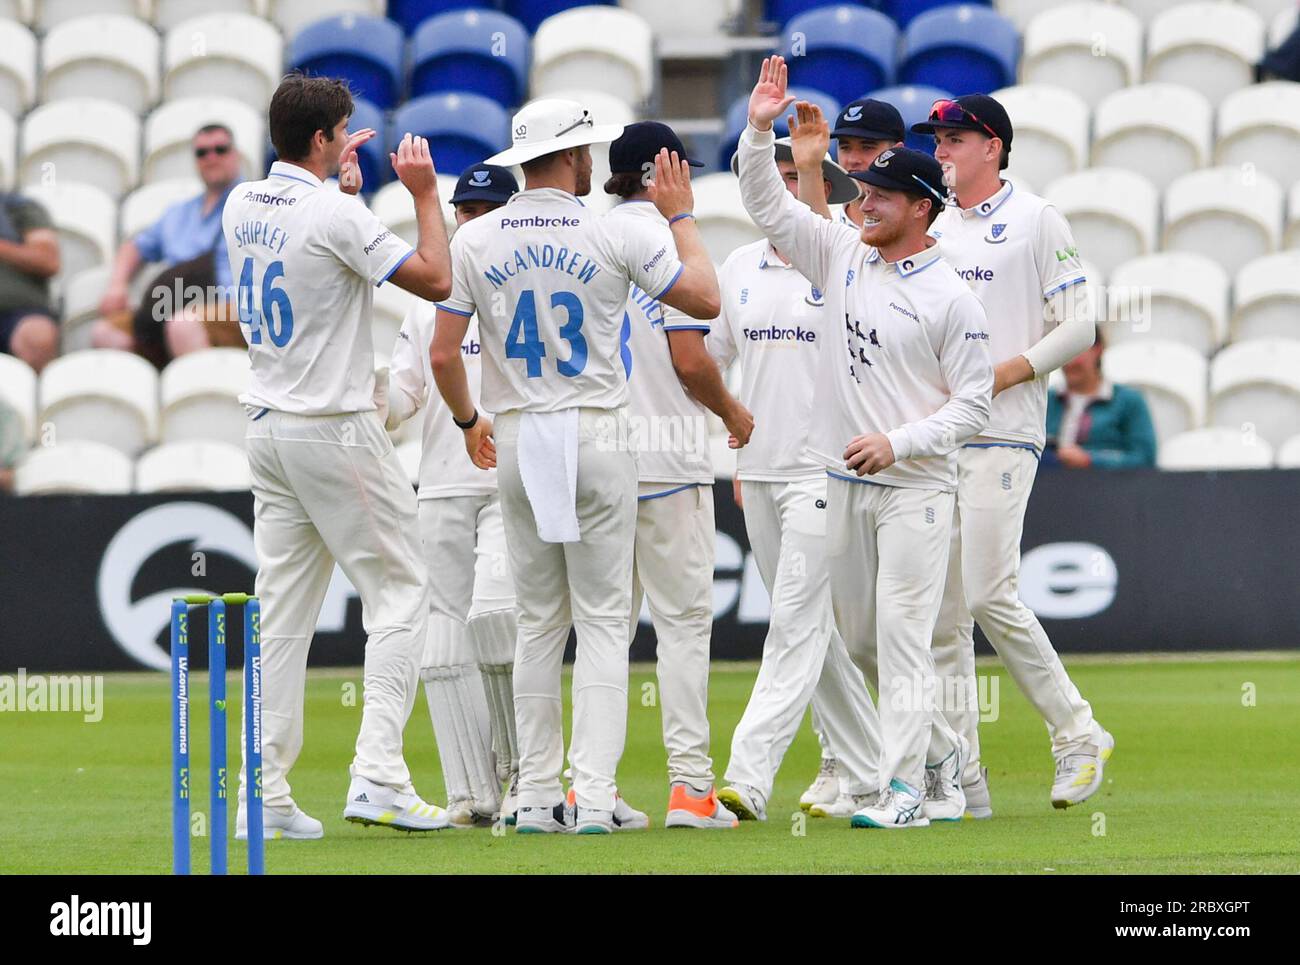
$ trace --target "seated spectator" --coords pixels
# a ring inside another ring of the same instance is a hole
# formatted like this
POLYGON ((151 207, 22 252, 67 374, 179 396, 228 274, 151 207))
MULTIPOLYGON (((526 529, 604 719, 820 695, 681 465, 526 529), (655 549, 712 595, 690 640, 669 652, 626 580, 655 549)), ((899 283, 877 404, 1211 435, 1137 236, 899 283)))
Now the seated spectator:
POLYGON ((49 281, 60 270, 60 254, 58 237, 47 212, 39 203, 16 194, 0 194, 0 350, 21 359, 38 372, 58 353, 59 331, 50 302, 49 281))
POLYGON ((1042 465, 1061 465, 1071 468, 1149 468, 1155 465, 1156 441, 1153 426, 1145 400, 1137 389, 1104 380, 1101 369, 1104 346, 1102 335, 1099 329, 1094 345, 1061 367, 1067 384, 1063 392, 1049 392, 1046 422, 1047 447, 1042 465))
POLYGON ((134 350, 161 367, 172 357, 216 345, 244 345, 232 305, 220 292, 229 292, 232 281, 221 221, 226 196, 240 180, 240 159, 230 129, 214 124, 201 127, 192 139, 197 172, 205 187, 202 194, 169 207, 158 221, 121 245, 116 256, 109 284, 99 307, 102 317, 94 325, 91 343, 98 347, 134 350), (145 263, 162 263, 167 267, 150 282, 139 306, 131 313, 129 286, 133 277, 145 263))

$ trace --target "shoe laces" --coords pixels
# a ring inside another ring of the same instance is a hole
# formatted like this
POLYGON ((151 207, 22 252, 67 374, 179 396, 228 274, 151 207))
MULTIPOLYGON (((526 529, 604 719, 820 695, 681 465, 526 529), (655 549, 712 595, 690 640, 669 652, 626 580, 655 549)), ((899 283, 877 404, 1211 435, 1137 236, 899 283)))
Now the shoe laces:
POLYGON ((818 778, 832 778, 836 776, 837 770, 837 759, 824 757, 821 760, 818 773, 818 778))

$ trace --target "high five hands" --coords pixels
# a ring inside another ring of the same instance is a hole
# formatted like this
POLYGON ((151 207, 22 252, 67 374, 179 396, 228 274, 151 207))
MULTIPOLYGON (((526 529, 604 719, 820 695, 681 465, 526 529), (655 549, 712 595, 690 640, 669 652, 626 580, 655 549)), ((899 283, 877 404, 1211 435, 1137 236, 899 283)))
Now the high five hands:
POLYGON ((788 72, 784 58, 779 55, 774 55, 764 59, 760 71, 759 79, 751 94, 749 102, 749 122, 756 130, 765 131, 770 130, 775 119, 779 118, 796 98, 792 95, 787 94, 788 72))

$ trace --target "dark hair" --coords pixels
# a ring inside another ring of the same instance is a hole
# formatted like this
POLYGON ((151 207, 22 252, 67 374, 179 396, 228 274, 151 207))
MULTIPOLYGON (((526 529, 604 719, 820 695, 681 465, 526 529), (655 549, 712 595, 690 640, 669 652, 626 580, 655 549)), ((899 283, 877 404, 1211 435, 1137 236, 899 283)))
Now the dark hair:
POLYGON ((272 97, 269 109, 270 136, 277 155, 281 160, 296 161, 305 159, 310 153, 313 137, 318 130, 324 132, 326 139, 332 141, 334 126, 354 113, 352 95, 345 81, 333 78, 308 76, 297 72, 284 77, 272 97))
POLYGON ((606 194, 614 195, 626 199, 645 190, 642 174, 631 172, 614 173, 605 181, 603 189, 606 194))
POLYGON ((1005 170, 1009 164, 1009 147, 1004 143, 1003 143, 1000 154, 999 163, 999 170, 1005 170))
POLYGON ((193 139, 205 134, 220 132, 224 132, 233 143, 234 137, 232 130, 226 125, 222 123, 211 123, 203 126, 198 129, 193 136, 193 139))
POLYGON ((930 207, 928 213, 927 227, 932 226, 935 221, 943 209, 943 206, 938 204, 935 198, 927 193, 904 191, 903 194, 912 202, 924 200, 930 202, 930 207))

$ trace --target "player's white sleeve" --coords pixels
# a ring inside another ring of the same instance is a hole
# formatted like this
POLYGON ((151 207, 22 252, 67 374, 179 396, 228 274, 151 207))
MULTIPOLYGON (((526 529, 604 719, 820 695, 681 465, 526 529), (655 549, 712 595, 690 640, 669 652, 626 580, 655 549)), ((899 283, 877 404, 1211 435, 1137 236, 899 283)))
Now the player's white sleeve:
POLYGON ((414 254, 414 249, 388 228, 360 201, 352 197, 342 196, 331 217, 325 236, 327 245, 344 264, 374 285, 382 284, 405 261, 414 254))
POLYGON ((658 300, 676 283, 684 268, 678 257, 670 235, 666 236, 649 223, 641 223, 633 219, 625 219, 619 224, 620 238, 623 244, 624 266, 629 278, 645 292, 658 300))
POLYGON ((1046 324, 1050 326, 1043 338, 1023 353, 1038 377, 1059 367, 1092 345, 1095 338, 1095 311, 1082 264, 1067 221, 1054 206, 1048 205, 1041 210, 1036 227, 1034 254, 1043 296, 1046 301, 1046 324))
POLYGON ((988 352, 987 320, 983 306, 971 291, 962 293, 950 303, 938 347, 939 365, 949 390, 949 400, 930 416, 891 430, 887 434, 897 461, 946 455, 983 430, 988 424, 992 398, 993 371, 988 352))
POLYGON ((389 378, 389 413, 385 428, 393 430, 420 410, 426 400, 429 387, 426 382, 423 354, 429 352, 429 345, 423 344, 422 331, 426 328, 419 323, 422 314, 433 314, 433 305, 417 300, 408 310, 396 339, 390 361, 389 378))
POLYGON ((470 318, 476 312, 477 308, 468 276, 469 262, 464 235, 457 231, 450 243, 450 255, 452 267, 452 290, 448 297, 437 304, 437 308, 470 318))

